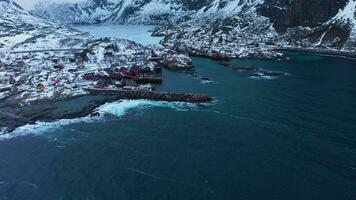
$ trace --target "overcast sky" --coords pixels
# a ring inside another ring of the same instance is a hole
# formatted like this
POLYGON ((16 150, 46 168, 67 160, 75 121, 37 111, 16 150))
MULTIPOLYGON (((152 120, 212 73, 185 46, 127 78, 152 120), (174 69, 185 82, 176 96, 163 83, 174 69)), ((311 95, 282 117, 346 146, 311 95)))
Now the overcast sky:
POLYGON ((39 2, 77 2, 82 0, 14 0, 25 9, 28 10, 32 8, 33 8, 34 5, 39 2))

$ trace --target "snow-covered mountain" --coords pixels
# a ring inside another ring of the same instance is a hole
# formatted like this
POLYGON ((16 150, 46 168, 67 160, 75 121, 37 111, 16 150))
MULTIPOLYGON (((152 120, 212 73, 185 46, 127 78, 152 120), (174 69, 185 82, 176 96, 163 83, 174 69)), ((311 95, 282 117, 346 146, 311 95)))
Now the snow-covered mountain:
POLYGON ((68 45, 63 41, 68 41, 71 39, 75 40, 81 38, 85 39, 90 37, 85 34, 65 26, 56 24, 34 16, 23 9, 11 0, 0 0, 0 50, 6 51, 19 50, 24 50, 59 47, 63 45, 68 45))
POLYGON ((194 9, 194 6, 190 6, 178 3, 180 1, 168 0, 154 0, 150 1, 144 0, 89 0, 84 2, 72 4, 68 3, 60 4, 62 3, 44 3, 36 5, 32 13, 45 18, 64 23, 98 23, 102 22, 121 23, 150 24, 162 23, 176 17, 180 17, 190 13, 190 9, 194 9))
POLYGON ((126 23, 161 24, 171 21, 185 21, 203 14, 210 17, 219 15, 221 16, 235 14, 243 7, 247 9, 252 6, 258 9, 258 14, 269 18, 272 22, 278 31, 284 30, 288 27, 303 26, 313 27, 321 24, 337 14, 338 10, 346 6, 347 0, 253 0, 87 0, 83 2, 74 4, 64 3, 44 3, 38 4, 32 12, 37 15, 50 19, 67 23, 86 23, 103 22, 126 23))
POLYGON ((276 1, 271 8, 272 1, 263 0, 248 1, 240 0, 238 1, 228 1, 221 7, 221 1, 216 1, 215 6, 210 7, 193 15, 192 19, 186 21, 177 25, 169 25, 158 27, 154 32, 155 35, 164 35, 165 37, 163 44, 172 48, 189 52, 195 55, 204 55, 208 56, 219 55, 225 57, 275 57, 280 55, 270 49, 285 47, 296 48, 294 47, 321 49, 329 48, 339 50, 356 51, 355 40, 355 11, 356 1, 352 0, 346 1, 344 5, 339 0, 337 5, 334 2, 326 0, 322 3, 317 0, 309 1, 276 1), (323 9, 319 12, 311 12, 305 7, 306 5, 313 6, 323 5, 318 9, 323 9), (336 9, 332 5, 339 6, 341 9, 336 9), (268 13, 275 9, 279 10, 272 13, 268 13), (300 8, 305 8, 304 13, 300 8))
POLYGON ((48 4, 44 6, 38 6, 32 11, 36 15, 64 23, 102 23, 100 22, 135 24, 147 24, 162 25, 154 31, 156 35, 165 35, 164 45, 180 49, 189 49, 193 53, 209 54, 213 51, 223 52, 229 55, 242 56, 248 54, 259 54, 272 46, 311 47, 355 50, 355 20, 355 12, 356 0, 232 0, 138 0, 134 1, 128 0, 88 0, 82 3, 72 4, 48 4), (247 54, 246 49, 250 50, 247 54), (205 52, 209 49, 209 53, 205 52))

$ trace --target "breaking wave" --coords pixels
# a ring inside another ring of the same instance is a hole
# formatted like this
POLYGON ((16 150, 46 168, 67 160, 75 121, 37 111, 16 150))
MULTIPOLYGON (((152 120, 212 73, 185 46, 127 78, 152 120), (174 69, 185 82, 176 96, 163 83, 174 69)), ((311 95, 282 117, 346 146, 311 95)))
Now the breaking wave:
POLYGON ((112 103, 107 103, 101 106, 94 111, 101 113, 100 114, 100 115, 104 115, 109 114, 114 115, 118 117, 122 117, 129 110, 135 108, 157 107, 163 107, 172 108, 179 111, 186 111, 191 109, 195 107, 195 106, 196 105, 187 103, 171 102, 156 101, 142 100, 123 100, 125 101, 121 101, 112 103))
POLYGON ((125 115, 129 110, 138 108, 159 107, 171 108, 178 111, 186 111, 194 109, 197 105, 187 103, 155 101, 143 100, 122 100, 124 101, 119 101, 105 104, 101 106, 94 110, 94 112, 100 113, 100 116, 96 116, 94 117, 88 116, 80 118, 70 119, 63 119, 57 120, 53 122, 37 122, 34 124, 28 124, 20 127, 14 130, 13 132, 0 134, 0 141, 20 136, 31 135, 41 135, 47 133, 51 133, 63 127, 71 124, 80 123, 91 123, 97 121, 103 120, 106 115, 112 115, 117 117, 121 117, 125 115))
POLYGON ((256 80, 272 80, 277 79, 277 77, 269 76, 251 76, 248 78, 256 80))

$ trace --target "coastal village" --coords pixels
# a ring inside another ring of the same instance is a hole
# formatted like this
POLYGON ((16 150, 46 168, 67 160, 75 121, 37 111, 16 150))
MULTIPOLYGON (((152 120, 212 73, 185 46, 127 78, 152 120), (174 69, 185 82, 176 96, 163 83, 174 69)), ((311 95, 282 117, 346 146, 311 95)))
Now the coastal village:
POLYGON ((106 38, 103 39, 91 40, 86 43, 87 48, 77 49, 57 49, 37 50, 13 51, 2 53, 0 68, 1 100, 13 95, 12 99, 16 97, 17 102, 24 103, 45 98, 63 98, 69 96, 84 94, 90 89, 110 89, 133 90, 154 90, 154 84, 159 84, 163 81, 161 73, 162 66, 167 66, 173 70, 178 70, 191 68, 191 61, 189 57, 182 55, 177 55, 176 52, 157 46, 153 48, 144 47, 136 43, 124 40, 113 40, 106 38))
MULTIPOLYGON (((112 96, 111 100, 128 99, 145 99, 159 101, 174 101, 194 103, 205 103, 213 101, 210 96, 197 94, 166 93, 161 91, 155 91, 155 86, 165 81, 162 75, 162 68, 186 73, 200 79, 205 83, 211 83, 209 77, 199 77, 194 70, 190 56, 204 56, 219 61, 221 65, 240 72, 245 71, 249 72, 249 78, 261 79, 286 75, 286 73, 270 71, 254 66, 235 66, 226 61, 233 58, 244 57, 283 58, 283 54, 275 51, 270 51, 270 44, 275 36, 269 26, 261 27, 266 33, 259 43, 265 42, 266 46, 250 43, 258 37, 257 32, 262 30, 250 30, 250 37, 239 35, 238 30, 229 29, 225 31, 226 26, 217 22, 213 38, 207 29, 197 29, 195 34, 191 36, 192 26, 185 31, 184 26, 178 26, 175 30, 158 27, 152 31, 152 36, 165 36, 161 44, 145 46, 128 40, 109 38, 95 38, 87 33, 81 32, 67 26, 50 22, 32 15, 18 6, 12 1, 1 1, 0 13, 0 108, 6 108, 1 116, 6 127, 11 126, 8 130, 12 130, 21 125, 38 120, 47 120, 43 113, 37 114, 43 117, 26 120, 21 123, 13 125, 13 118, 20 118, 25 109, 30 108, 29 115, 34 112, 32 108, 44 102, 48 104, 54 101, 61 101, 76 97, 89 96, 112 96)), ((63 116, 55 117, 51 116, 51 120, 62 118, 63 116)), ((252 12, 247 14, 250 18, 254 16, 252 12)), ((73 113, 70 117, 77 117, 73 113)), ((106 102, 102 101, 97 106, 106 102)))
POLYGON ((30 123, 34 123, 38 120, 60 119, 64 116, 53 113, 48 118, 47 109, 55 109, 41 106, 43 104, 50 107, 51 103, 88 96, 99 96, 104 99, 88 109, 84 105, 81 111, 71 110, 67 117, 76 117, 80 115, 91 115, 95 108, 109 101, 124 99, 144 99, 158 101, 173 101, 195 103, 204 103, 212 101, 211 96, 185 93, 170 93, 155 91, 155 85, 160 84, 164 81, 162 74, 162 67, 176 71, 184 71, 192 70, 191 60, 187 55, 183 55, 158 45, 146 47, 131 41, 104 38, 102 39, 86 39, 81 41, 80 47, 72 48, 21 50, 4 51, 1 53, 0 74, 0 118, 7 133, 19 126, 30 123), (27 116, 25 121, 22 116, 27 116), (22 120, 12 120, 16 118, 22 120))
POLYGON ((34 16, 18 6, 12 1, 0 1, 0 121, 0 133, 10 132, 20 126, 38 121, 48 121, 66 118, 73 118, 92 114, 97 107, 109 101, 116 101, 122 99, 143 99, 159 101, 176 101, 196 103, 210 102, 212 98, 207 95, 171 93, 154 91, 156 84, 161 84, 164 80, 162 76, 162 67, 176 71, 192 72, 193 66, 189 56, 164 47, 160 45, 146 46, 127 40, 110 38, 95 38, 87 33, 81 32, 64 25, 59 25, 34 16), (97 96, 102 101, 80 104, 74 109, 57 110, 56 103, 65 101, 75 98, 88 97, 97 96))

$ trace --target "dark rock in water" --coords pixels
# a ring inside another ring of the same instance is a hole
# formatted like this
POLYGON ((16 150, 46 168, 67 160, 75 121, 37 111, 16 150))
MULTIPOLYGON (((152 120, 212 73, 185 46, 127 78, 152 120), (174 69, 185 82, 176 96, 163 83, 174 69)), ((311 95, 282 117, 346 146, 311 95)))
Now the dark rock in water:
POLYGON ((250 66, 245 67, 233 66, 232 68, 233 70, 242 71, 256 71, 260 69, 261 68, 255 67, 248 67, 250 66))
POLYGON ((6 132, 10 132, 12 131, 20 125, 31 124, 33 123, 33 121, 27 118, 22 116, 10 109, 8 109, 4 111, 0 111, 0 127, 6 127, 5 133, 6 132))
POLYGON ((214 60, 222 61, 226 61, 230 60, 230 58, 224 55, 222 55, 219 53, 214 53, 209 56, 214 60))
POLYGON ((210 81, 210 78, 206 77, 202 77, 201 80, 208 81, 210 81))
POLYGON ((193 77, 198 77, 197 73, 194 68, 192 68, 187 70, 186 69, 185 73, 193 77))
POLYGON ((263 71, 262 73, 266 76, 281 76, 286 75, 286 73, 278 71, 263 71))
POLYGON ((99 112, 95 112, 90 115, 92 117, 100 117, 100 113, 99 112))
POLYGON ((286 75, 286 73, 285 72, 275 71, 263 71, 250 75, 250 77, 277 77, 286 75))
POLYGON ((96 96, 85 96, 81 97, 77 97, 59 100, 39 100, 34 102, 30 105, 22 106, 5 104, 7 105, 0 105, 0 127, 7 127, 6 132, 11 132, 17 128, 24 125, 28 124, 32 124, 37 121, 41 121, 50 122, 55 120, 64 119, 72 119, 80 117, 84 117, 90 115, 93 111, 93 110, 107 102, 111 102, 116 99, 112 97, 96 96), (77 102, 81 102, 78 104, 77 102))
POLYGON ((256 73, 249 76, 250 77, 261 77, 266 76, 262 73, 256 73))
POLYGON ((230 66, 232 65, 227 62, 219 62, 219 64, 225 67, 232 67, 230 66))

